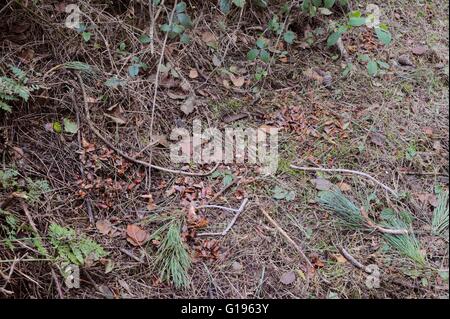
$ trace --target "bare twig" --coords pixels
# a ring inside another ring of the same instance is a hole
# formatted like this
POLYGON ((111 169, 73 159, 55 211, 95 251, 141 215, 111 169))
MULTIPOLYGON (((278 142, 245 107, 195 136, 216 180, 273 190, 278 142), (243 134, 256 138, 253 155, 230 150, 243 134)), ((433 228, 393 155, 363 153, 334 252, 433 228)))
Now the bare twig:
POLYGON ((366 270, 366 268, 363 264, 358 261, 346 250, 342 247, 338 246, 337 247, 342 255, 354 266, 359 269, 362 270, 367 273, 371 273, 370 271, 366 270))
POLYGON ((95 127, 91 119, 88 105, 86 92, 83 81, 80 75, 81 74, 77 74, 82 91, 84 100, 84 109, 87 123, 89 127, 97 137, 105 143, 105 144, 119 155, 128 160, 134 163, 161 171, 174 174, 178 174, 188 176, 199 176, 201 177, 208 176, 211 174, 219 167, 220 163, 216 164, 214 168, 208 172, 204 173, 196 173, 186 172, 178 170, 170 169, 152 164, 151 163, 139 160, 127 154, 115 146, 101 134, 99 130, 95 127))
POLYGON ((63 294, 61 286, 59 281, 54 270, 52 269, 51 271, 53 279, 55 282, 56 288, 58 292, 60 299, 64 299, 64 294, 63 294))
POLYGON ((237 213, 235 215, 228 225, 222 232, 216 233, 202 233, 197 235, 200 236, 226 236, 231 229, 233 227, 241 213, 245 210, 245 206, 246 206, 249 200, 248 198, 245 198, 238 209, 234 209, 220 206, 210 205, 201 206, 196 209, 205 208, 213 208, 225 210, 237 213))
POLYGON ((398 196, 397 192, 392 189, 379 181, 370 175, 366 173, 358 171, 345 169, 327 169, 323 168, 305 167, 301 167, 293 165, 290 165, 291 168, 299 170, 308 171, 312 171, 329 172, 336 173, 353 174, 357 175, 362 176, 369 179, 377 184, 396 197, 398 197, 398 196))
POLYGON ((313 265, 309 259, 305 254, 300 246, 286 233, 270 215, 261 207, 259 207, 261 212, 266 218, 277 230, 299 253, 303 259, 304 259, 310 269, 314 269, 313 265))
MULTIPOLYGON (((156 74, 154 88, 154 93, 152 103, 151 113, 150 128, 150 137, 154 136, 153 135, 153 129, 155 117, 156 103, 158 92, 159 83, 159 79, 161 71, 161 66, 163 63, 165 55, 165 50, 169 34, 170 33, 166 32, 164 39, 158 64, 156 74)), ((175 0, 174 2, 172 11, 170 15, 169 22, 169 26, 173 25, 172 24, 178 0, 175 0)), ((153 153, 153 149, 150 150, 149 164, 152 165, 153 153)), ((151 185, 151 171, 149 171, 149 177, 148 182, 150 188, 151 185)))

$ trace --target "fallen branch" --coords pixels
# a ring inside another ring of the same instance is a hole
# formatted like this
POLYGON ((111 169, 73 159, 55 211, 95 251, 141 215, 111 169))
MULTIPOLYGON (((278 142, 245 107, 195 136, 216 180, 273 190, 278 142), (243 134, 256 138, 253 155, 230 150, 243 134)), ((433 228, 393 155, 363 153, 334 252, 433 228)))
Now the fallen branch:
POLYGON ((124 158, 131 162, 147 167, 155 169, 161 171, 174 174, 178 174, 188 176, 196 176, 203 177, 211 175, 215 170, 219 167, 220 163, 217 163, 215 167, 211 170, 205 173, 196 173, 186 172, 178 170, 170 169, 152 164, 151 163, 139 160, 127 154, 115 146, 100 133, 93 123, 90 116, 89 107, 87 100, 87 96, 84 84, 81 75, 77 73, 77 75, 82 90, 84 102, 84 109, 87 123, 89 127, 96 136, 111 149, 124 158))
POLYGON ((392 189, 379 181, 370 175, 366 173, 358 171, 345 169, 327 169, 323 168, 305 167, 301 167, 293 165, 290 165, 291 168, 299 170, 308 171, 316 171, 325 172, 338 173, 353 174, 357 175, 362 176, 369 179, 377 184, 396 197, 398 197, 398 194, 392 189))
POLYGON ((364 271, 365 272, 370 274, 372 272, 367 270, 366 271, 366 266, 365 266, 354 258, 349 252, 342 247, 338 246, 337 247, 338 249, 345 259, 346 259, 354 266, 359 269, 364 271))
POLYGON ((270 215, 261 207, 259 207, 261 211, 266 218, 277 230, 299 253, 304 260, 305 260, 307 264, 310 269, 314 269, 313 265, 309 259, 305 254, 299 245, 286 233, 270 215))
POLYGON ((226 236, 231 229, 233 227, 241 213, 245 210, 245 206, 246 206, 249 200, 248 198, 245 198, 238 209, 229 208, 220 206, 212 205, 206 205, 197 207, 196 209, 209 208, 221 209, 224 210, 233 212, 237 213, 235 215, 228 225, 222 232, 218 233, 201 233, 197 235, 200 236, 226 236))

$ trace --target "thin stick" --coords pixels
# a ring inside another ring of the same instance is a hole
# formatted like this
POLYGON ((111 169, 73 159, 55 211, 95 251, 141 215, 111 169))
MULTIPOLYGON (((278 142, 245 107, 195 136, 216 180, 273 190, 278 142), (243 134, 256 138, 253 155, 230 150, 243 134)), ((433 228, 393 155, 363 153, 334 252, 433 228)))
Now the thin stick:
POLYGON ((359 269, 365 271, 363 272, 372 273, 369 271, 367 271, 365 266, 354 258, 351 254, 342 247, 338 246, 337 247, 342 255, 354 266, 359 269))
MULTIPOLYGON (((212 205, 206 205, 202 207, 205 208, 214 208, 226 210, 236 212, 235 216, 233 218, 228 225, 222 232, 218 233, 203 233, 196 235, 199 236, 226 236, 231 229, 233 227, 241 213, 245 210, 245 206, 246 206, 249 200, 248 198, 245 198, 238 209, 235 209, 218 206, 212 205)), ((200 207, 196 208, 199 209, 200 207)))
POLYGON ((87 123, 89 127, 97 137, 101 140, 111 149, 124 158, 134 163, 161 171, 174 174, 178 174, 188 176, 198 176, 203 177, 211 175, 219 166, 220 164, 219 162, 214 168, 208 172, 204 173, 196 173, 186 172, 178 170, 170 169, 152 164, 148 162, 142 161, 130 156, 115 146, 102 135, 98 129, 94 125, 91 119, 89 110, 89 106, 87 100, 87 96, 83 81, 80 75, 81 74, 77 74, 82 91, 84 100, 84 109, 87 123))
MULTIPOLYGON (((170 33, 166 32, 164 39, 158 64, 156 73, 154 89, 154 93, 152 103, 151 113, 150 130, 150 137, 154 136, 153 135, 153 129, 155 117, 156 103, 158 92, 159 83, 159 79, 161 71, 161 66, 163 62, 165 54, 165 50, 169 34, 170 33)), ((175 0, 171 14, 169 20, 169 26, 171 26, 176 9, 177 4, 178 0, 175 0)), ((151 189, 151 183, 152 179, 151 170, 149 170, 148 188, 151 189)), ((149 164, 152 165, 153 153, 153 149, 150 150, 149 164)))
POLYGON ((313 265, 309 259, 305 254, 299 245, 286 233, 270 215, 261 207, 259 207, 261 211, 266 218, 278 231, 299 253, 301 256, 306 262, 311 269, 315 269, 313 265))
POLYGON ((234 178, 233 181, 226 186, 224 187, 211 198, 212 199, 208 201, 208 203, 213 202, 223 194, 229 189, 233 186, 237 184, 242 180, 239 178, 234 178))
POLYGON ((64 299, 64 294, 63 294, 61 286, 59 281, 54 270, 52 268, 51 270, 52 276, 55 282, 56 288, 58 292, 60 299, 64 299))
POLYGON ((312 171, 331 172, 340 173, 353 174, 365 177, 369 179, 377 184, 396 197, 398 197, 398 194, 392 189, 384 184, 380 182, 370 175, 366 173, 358 171, 345 169, 327 169, 323 168, 305 167, 301 167, 293 165, 290 165, 291 168, 299 170, 308 171, 312 171))

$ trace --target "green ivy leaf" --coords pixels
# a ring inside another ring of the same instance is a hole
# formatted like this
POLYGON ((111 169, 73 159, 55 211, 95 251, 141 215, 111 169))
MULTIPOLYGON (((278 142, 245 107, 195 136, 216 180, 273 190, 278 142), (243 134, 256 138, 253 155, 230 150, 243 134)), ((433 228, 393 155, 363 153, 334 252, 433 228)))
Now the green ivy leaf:
POLYGON ((88 32, 83 32, 82 35, 83 40, 86 42, 87 42, 91 39, 92 33, 88 32))
POLYGON ((67 118, 64 118, 64 131, 67 133, 72 134, 76 134, 78 131, 78 124, 73 121, 67 118))
POLYGON ((243 8, 246 2, 246 0, 233 0, 233 2, 237 7, 242 8, 243 8))
POLYGON ((392 39, 392 37, 389 31, 384 30, 380 28, 375 28, 375 31, 379 40, 385 45, 389 45, 391 43, 392 39))
POLYGON ((139 74, 140 66, 139 64, 134 64, 130 66, 129 65, 128 72, 131 77, 135 77, 139 74))
POLYGON ((193 25, 191 19, 187 14, 183 13, 179 13, 177 16, 178 20, 180 24, 186 27, 191 27, 193 25))
POLYGON ((350 17, 348 24, 351 26, 356 27, 362 26, 366 24, 366 18, 364 17, 350 17))
POLYGON ((160 26, 161 31, 166 32, 166 33, 171 31, 171 26, 168 24, 164 24, 160 26))
POLYGON ((378 65, 376 61, 370 60, 367 66, 367 67, 369 75, 373 77, 377 75, 378 71, 378 65))
POLYGON ((227 14, 231 11, 231 0, 220 0, 219 6, 222 13, 227 14))
POLYGON ((338 31, 336 31, 329 36, 327 40, 327 46, 330 47, 335 45, 341 37, 343 33, 338 31))
POLYGON ((151 42, 151 40, 150 36, 146 34, 142 34, 139 38, 139 42, 142 44, 147 44, 151 42))
POLYGON ((113 88, 117 88, 118 86, 123 84, 123 81, 117 78, 118 77, 113 77, 109 79, 104 83, 104 84, 109 87, 113 88))
POLYGON ((293 43, 296 38, 296 34, 292 31, 287 31, 284 35, 284 37, 283 37, 285 41, 289 44, 293 44, 293 43))
POLYGON ((264 49, 266 46, 267 45, 265 39, 261 38, 259 38, 256 42, 256 46, 261 49, 264 49))
POLYGON ((183 1, 179 3, 178 3, 176 7, 176 12, 178 13, 182 13, 186 11, 186 7, 187 7, 186 3, 183 1))
POLYGON ((270 53, 266 50, 261 50, 260 53, 260 57, 263 62, 268 63, 270 62, 270 53))
POLYGON ((191 39, 190 39, 189 35, 188 35, 185 33, 183 33, 180 37, 180 42, 183 44, 189 44, 191 39))
POLYGON ((324 7, 328 9, 331 9, 334 5, 336 1, 337 0, 324 0, 324 7))
POLYGON ((254 49, 250 50, 247 54, 247 60, 249 61, 253 61, 257 58, 259 54, 259 50, 257 49, 254 49))

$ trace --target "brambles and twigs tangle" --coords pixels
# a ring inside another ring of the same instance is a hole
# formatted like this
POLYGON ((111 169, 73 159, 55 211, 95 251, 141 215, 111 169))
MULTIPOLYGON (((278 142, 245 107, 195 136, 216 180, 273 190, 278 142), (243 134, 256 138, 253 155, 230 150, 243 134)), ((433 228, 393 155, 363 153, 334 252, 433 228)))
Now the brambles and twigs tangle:
POLYGON ((245 198, 238 209, 235 209, 221 206, 211 205, 206 205, 197 207, 196 209, 207 209, 205 208, 219 209, 227 211, 234 212, 235 214, 233 218, 228 225, 222 232, 218 233, 201 233, 197 235, 200 236, 226 236, 231 229, 233 227, 241 213, 244 211, 247 204, 249 200, 248 198, 245 198))
POLYGON ((190 176, 208 176, 212 174, 218 167, 220 164, 219 162, 214 168, 208 172, 204 173, 194 173, 171 169, 166 168, 152 164, 151 163, 139 160, 127 154, 115 146, 102 135, 94 125, 91 119, 87 99, 85 88, 81 75, 77 74, 81 88, 83 93, 84 105, 85 116, 89 127, 96 136, 101 140, 110 148, 118 154, 124 158, 136 164, 142 165, 146 167, 152 168, 157 170, 169 173, 190 176))

